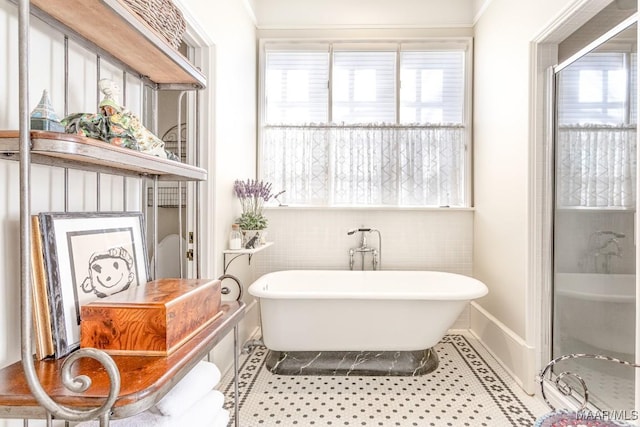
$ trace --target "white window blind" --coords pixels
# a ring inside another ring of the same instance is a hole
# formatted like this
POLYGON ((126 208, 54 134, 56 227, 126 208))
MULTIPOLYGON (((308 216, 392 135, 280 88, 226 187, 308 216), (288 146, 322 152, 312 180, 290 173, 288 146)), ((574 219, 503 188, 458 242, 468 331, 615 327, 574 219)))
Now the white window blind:
POLYGON ((333 123, 395 123, 396 61, 396 52, 354 51, 339 51, 334 53, 333 62, 333 84, 332 88, 333 100, 333 123))
POLYGON ((281 200, 286 203, 303 205, 466 206, 468 129, 464 120, 466 107, 465 74, 466 44, 461 48, 431 50, 399 43, 369 43, 361 49, 355 44, 327 43, 326 48, 305 51, 298 46, 288 48, 266 46, 264 52, 264 98, 260 139, 260 175, 278 190, 286 190, 281 200))
POLYGON ((560 85, 559 102, 561 106, 559 110, 559 124, 563 125, 594 124, 603 124, 614 125, 629 124, 635 107, 637 96, 636 92, 632 86, 629 77, 636 67, 636 54, 617 52, 596 52, 585 56, 565 69, 560 74, 560 85))
POLYGON ((266 107, 266 122, 274 124, 293 124, 326 122, 328 118, 328 87, 329 55, 327 51, 271 51, 266 53, 265 85, 266 107))
POLYGON ((410 51, 401 53, 401 88, 400 97, 401 101, 400 114, 401 123, 454 123, 461 124, 463 120, 464 98, 464 52, 434 51, 410 51))

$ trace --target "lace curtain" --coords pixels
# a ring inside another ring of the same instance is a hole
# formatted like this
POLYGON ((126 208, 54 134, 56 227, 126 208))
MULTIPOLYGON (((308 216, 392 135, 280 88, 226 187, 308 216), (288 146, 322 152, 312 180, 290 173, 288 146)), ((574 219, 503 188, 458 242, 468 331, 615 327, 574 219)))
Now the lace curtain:
POLYGON ((465 129, 461 126, 343 125, 320 125, 286 126, 265 126, 261 148, 262 178, 272 183, 275 190, 286 190, 282 198, 283 203, 310 205, 378 205, 401 206, 465 206, 465 129))
POLYGON ((561 126, 558 131, 557 154, 558 205, 562 207, 635 207, 636 179, 636 128, 628 126, 576 125, 574 126, 561 126))

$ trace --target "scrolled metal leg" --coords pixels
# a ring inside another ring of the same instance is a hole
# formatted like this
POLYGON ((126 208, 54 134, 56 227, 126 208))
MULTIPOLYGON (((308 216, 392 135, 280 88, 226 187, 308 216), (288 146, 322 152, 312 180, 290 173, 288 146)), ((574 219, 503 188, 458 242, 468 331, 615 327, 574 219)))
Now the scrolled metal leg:
POLYGON ((110 385, 109 394, 100 407, 92 409, 81 409, 60 405, 48 394, 40 382, 33 359, 32 340, 33 321, 32 316, 32 303, 31 270, 29 260, 31 256, 31 205, 30 201, 31 175, 31 152, 30 117, 28 104, 29 96, 29 77, 28 73, 30 17, 30 0, 20 0, 18 5, 19 73, 19 120, 20 162, 19 167, 20 185, 20 266, 21 310, 21 357, 25 378, 34 398, 47 412, 49 418, 63 419, 78 421, 93 419, 110 410, 117 398, 120 388, 120 375, 113 359, 105 353, 94 349, 79 349, 66 358, 62 366, 62 384, 66 389, 79 393, 86 391, 92 382, 86 375, 74 376, 72 366, 76 360, 87 356, 96 360, 107 370, 110 385))
POLYGON ((242 285, 240 281, 237 277, 230 274, 224 274, 217 278, 222 282, 226 279, 229 279, 235 282, 235 293, 230 287, 226 286, 222 286, 221 292, 223 295, 227 295, 231 294, 232 296, 235 295, 235 301, 241 301, 243 294, 243 289, 242 285))
POLYGON ((100 427, 108 427, 109 425, 109 412, 106 412, 100 416, 99 423, 100 427))

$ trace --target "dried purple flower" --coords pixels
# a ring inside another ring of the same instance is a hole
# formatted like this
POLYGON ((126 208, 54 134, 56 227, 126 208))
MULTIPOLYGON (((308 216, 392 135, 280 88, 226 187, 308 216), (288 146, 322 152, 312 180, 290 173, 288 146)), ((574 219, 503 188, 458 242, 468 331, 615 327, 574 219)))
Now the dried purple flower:
POLYGON ((246 181, 238 180, 234 181, 234 190, 235 194, 239 199, 242 207, 243 215, 249 214, 248 215, 256 217, 262 217, 262 212, 263 204, 268 201, 274 196, 272 193, 272 183, 260 181, 253 179, 247 179, 246 181))

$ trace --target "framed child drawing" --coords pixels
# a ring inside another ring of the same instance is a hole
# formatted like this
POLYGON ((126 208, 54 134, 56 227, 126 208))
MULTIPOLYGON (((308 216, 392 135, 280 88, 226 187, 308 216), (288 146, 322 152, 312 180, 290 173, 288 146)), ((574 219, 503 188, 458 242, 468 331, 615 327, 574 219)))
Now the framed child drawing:
POLYGON ((40 213, 39 218, 52 333, 56 358, 66 355, 79 347, 80 306, 96 299, 105 297, 134 288, 145 285, 149 279, 149 271, 144 234, 144 219, 141 212, 87 212, 85 213, 40 213))

